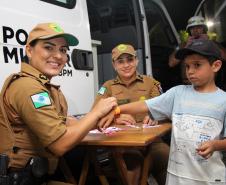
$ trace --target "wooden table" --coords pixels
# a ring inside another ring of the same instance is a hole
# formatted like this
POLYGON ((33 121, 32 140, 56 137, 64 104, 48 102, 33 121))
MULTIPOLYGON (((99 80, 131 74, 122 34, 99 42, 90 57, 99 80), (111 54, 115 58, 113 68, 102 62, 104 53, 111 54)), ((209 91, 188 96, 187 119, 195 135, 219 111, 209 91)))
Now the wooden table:
MULTIPOLYGON (((156 127, 146 128, 142 128, 141 124, 138 124, 139 128, 134 128, 126 126, 118 125, 116 126, 124 129, 124 130, 117 132, 112 135, 108 136, 103 134, 94 134, 90 133, 84 138, 80 144, 81 145, 89 147, 93 146, 97 147, 101 147, 105 146, 110 147, 114 147, 114 151, 120 150, 120 148, 132 147, 137 147, 146 148, 151 146, 150 144, 171 130, 171 123, 165 123, 156 127)), ((144 157, 144 160, 141 175, 142 173, 140 185, 146 185, 147 183, 149 169, 151 161, 150 156, 148 151, 144 157)), ((119 172, 123 182, 123 184, 127 185, 126 173, 124 159, 123 161, 122 156, 118 156, 120 152, 115 152, 117 160, 116 161, 119 172)), ((79 181, 79 185, 84 185, 86 180, 87 175, 89 166, 89 156, 87 155, 84 161, 82 170, 81 175, 79 181)), ((99 177, 102 184, 108 184, 105 177, 99 177)), ((151 150, 146 150, 149 151, 151 150)))

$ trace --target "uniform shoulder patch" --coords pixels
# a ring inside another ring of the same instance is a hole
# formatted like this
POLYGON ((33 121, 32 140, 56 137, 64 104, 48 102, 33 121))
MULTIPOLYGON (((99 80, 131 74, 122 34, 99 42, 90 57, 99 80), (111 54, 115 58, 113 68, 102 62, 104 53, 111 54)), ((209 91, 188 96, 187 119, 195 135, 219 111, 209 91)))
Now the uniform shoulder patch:
POLYGON ((145 96, 140 96, 139 101, 143 101, 147 99, 146 98, 145 96))
POLYGON ((50 96, 49 98, 49 93, 47 92, 42 92, 35 94, 31 96, 31 99, 33 104, 36 109, 47 106, 51 105, 50 96))
POLYGON ((102 86, 99 90, 98 93, 98 94, 103 95, 105 93, 106 89, 107 88, 102 86))

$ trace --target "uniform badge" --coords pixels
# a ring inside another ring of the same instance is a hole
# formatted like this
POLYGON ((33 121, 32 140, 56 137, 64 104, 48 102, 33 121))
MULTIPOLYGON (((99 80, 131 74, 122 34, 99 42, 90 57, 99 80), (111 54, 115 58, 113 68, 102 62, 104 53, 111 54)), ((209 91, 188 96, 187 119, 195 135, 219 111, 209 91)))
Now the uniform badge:
POLYGON ((143 101, 147 98, 145 96, 141 96, 139 99, 141 101, 143 101))
POLYGON ((106 89, 106 87, 101 87, 98 92, 98 94, 103 95, 105 93, 106 89))
POLYGON ((39 76, 40 79, 47 80, 47 77, 45 75, 41 74, 39 76))
POLYGON ((47 106, 51 105, 50 97, 49 96, 48 92, 40 92, 42 93, 35 94, 31 96, 32 102, 34 106, 36 109, 47 106))
POLYGON ((125 104, 130 103, 130 99, 120 99, 118 100, 117 101, 118 105, 122 105, 125 104))

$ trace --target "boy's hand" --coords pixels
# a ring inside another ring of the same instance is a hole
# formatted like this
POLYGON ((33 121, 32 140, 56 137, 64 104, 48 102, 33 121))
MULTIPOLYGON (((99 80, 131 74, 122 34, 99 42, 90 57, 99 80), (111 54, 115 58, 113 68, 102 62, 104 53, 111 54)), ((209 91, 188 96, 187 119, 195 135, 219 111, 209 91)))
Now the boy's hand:
POLYGON ((213 139, 212 141, 208 141, 203 143, 196 149, 198 154, 204 158, 206 159, 210 158, 215 150, 214 141, 213 139))
POLYGON ((157 120, 153 120, 149 117, 151 116, 149 116, 148 115, 144 117, 143 124, 152 125, 153 126, 158 124, 158 121, 157 120))
POLYGON ((136 124, 136 121, 132 115, 128 114, 120 114, 120 116, 115 119, 115 123, 117 124, 124 125, 132 125, 136 124))

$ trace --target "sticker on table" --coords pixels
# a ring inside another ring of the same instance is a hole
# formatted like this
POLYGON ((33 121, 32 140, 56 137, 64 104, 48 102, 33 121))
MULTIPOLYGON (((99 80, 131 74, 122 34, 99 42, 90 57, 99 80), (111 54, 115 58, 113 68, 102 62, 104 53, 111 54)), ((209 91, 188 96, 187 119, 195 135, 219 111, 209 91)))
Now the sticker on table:
POLYGON ((116 127, 109 127, 107 128, 102 130, 102 132, 97 129, 96 129, 89 131, 89 133, 94 134, 103 134, 110 135, 122 130, 123 130, 123 129, 116 127))
POLYGON ((162 125, 153 125, 143 124, 143 128, 149 128, 160 127, 162 125))

